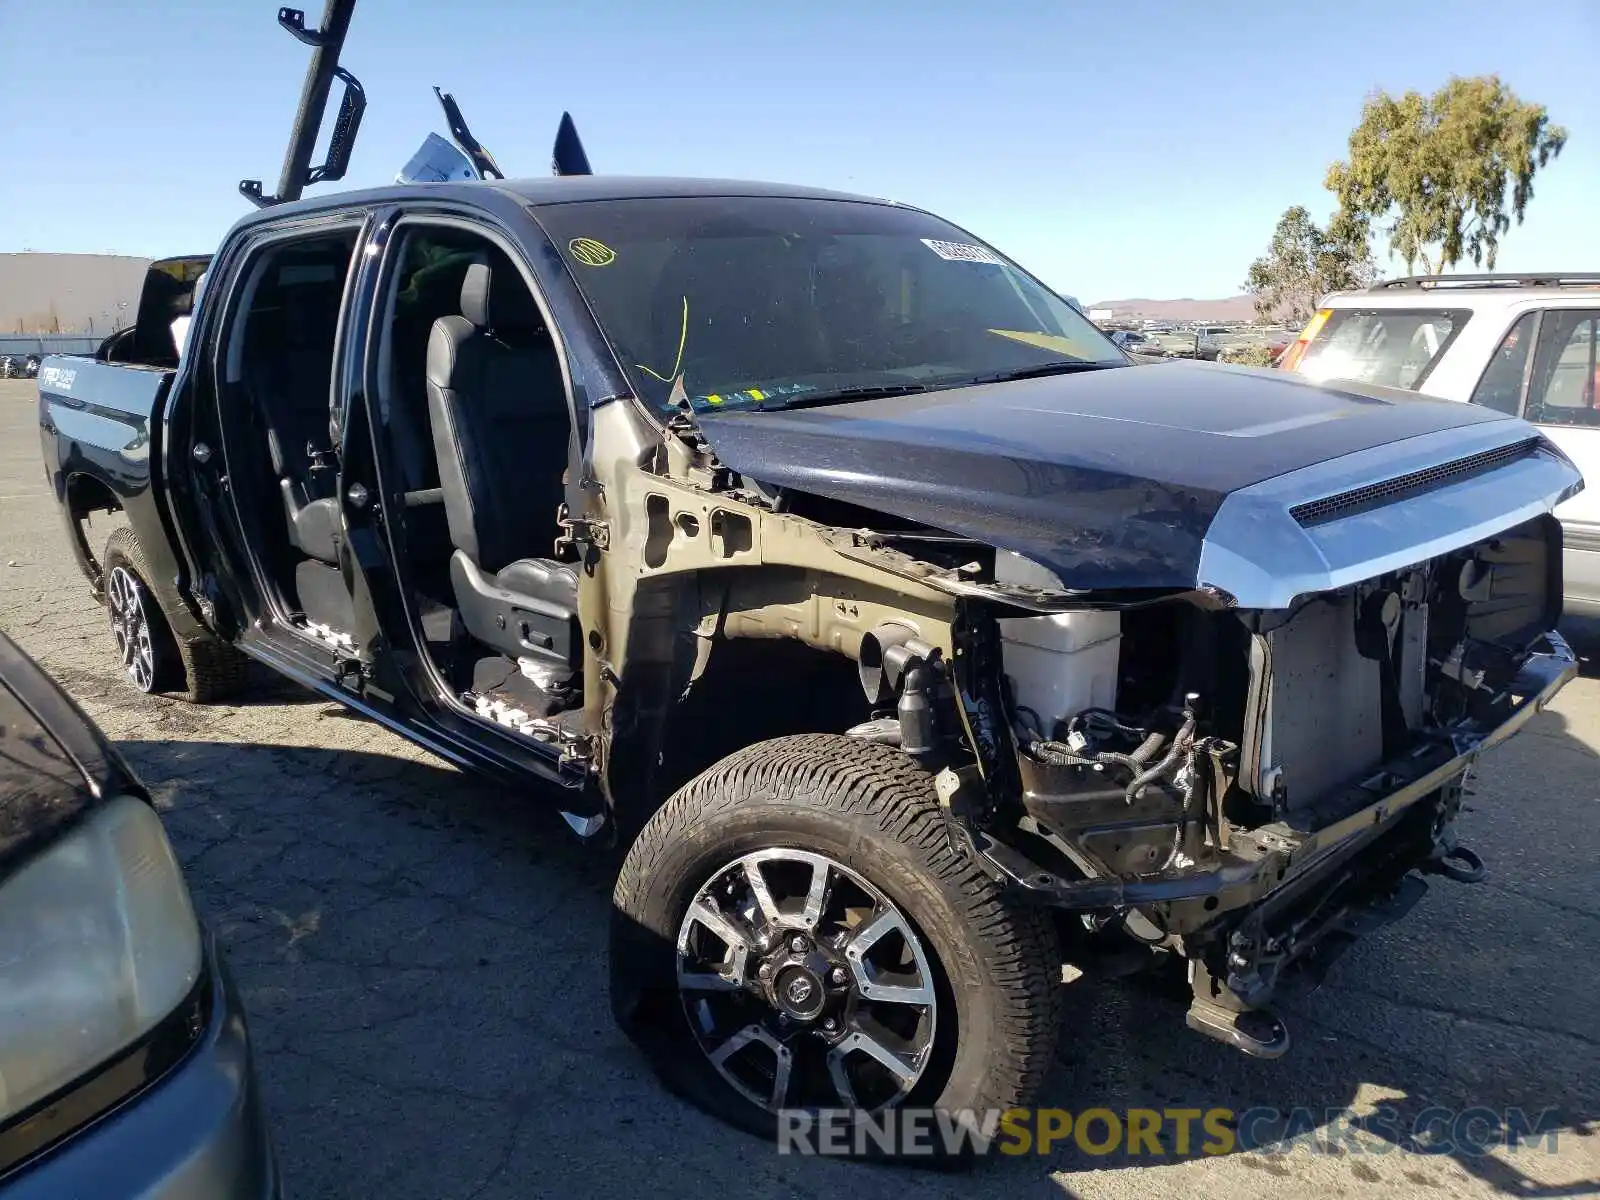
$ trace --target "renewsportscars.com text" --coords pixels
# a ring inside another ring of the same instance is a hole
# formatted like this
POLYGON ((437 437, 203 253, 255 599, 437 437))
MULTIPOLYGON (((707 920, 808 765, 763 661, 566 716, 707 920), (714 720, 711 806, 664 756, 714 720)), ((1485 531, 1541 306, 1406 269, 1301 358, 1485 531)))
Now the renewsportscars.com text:
POLYGON ((1071 1151, 1094 1156, 1177 1157, 1225 1155, 1241 1149, 1268 1153, 1379 1154, 1394 1152, 1479 1156, 1499 1150, 1539 1149, 1551 1154, 1557 1152, 1557 1110, 1430 1107, 1407 1117, 1386 1106, 1361 1116, 1348 1109, 1207 1108, 1123 1109, 1093 1107, 1074 1112, 1059 1108, 962 1110, 900 1108, 867 1115, 854 1110, 783 1110, 778 1113, 778 1153, 844 1157, 989 1155, 1046 1155, 1071 1151))

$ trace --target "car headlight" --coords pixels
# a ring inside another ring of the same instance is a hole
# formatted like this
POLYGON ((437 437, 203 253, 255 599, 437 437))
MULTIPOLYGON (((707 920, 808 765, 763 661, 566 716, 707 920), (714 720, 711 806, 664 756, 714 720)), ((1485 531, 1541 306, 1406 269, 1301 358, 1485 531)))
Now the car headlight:
POLYGON ((199 927, 181 872, 158 817, 146 802, 122 796, 96 809, 83 823, 0 883, 0 1122, 5 1121, 87 1073, 139 1039, 179 1007, 200 976, 202 954, 199 927))

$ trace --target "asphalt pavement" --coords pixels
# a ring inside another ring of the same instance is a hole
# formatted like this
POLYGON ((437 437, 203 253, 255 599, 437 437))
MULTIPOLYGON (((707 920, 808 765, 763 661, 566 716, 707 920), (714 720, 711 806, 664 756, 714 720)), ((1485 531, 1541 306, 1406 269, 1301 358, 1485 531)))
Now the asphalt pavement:
POLYGON ((106 621, 74 565, 41 466, 32 383, 0 382, 0 626, 67 686, 155 791, 203 917, 215 929, 250 1011, 261 1079, 290 1196, 407 1200, 644 1194, 665 1198, 962 1197, 1391 1197, 1600 1196, 1600 679, 1580 678, 1526 732, 1484 760, 1462 823, 1463 838, 1489 861, 1490 879, 1474 886, 1437 882, 1407 920, 1356 945, 1322 986, 1285 1010, 1297 1045, 1284 1060, 1260 1063, 1184 1029, 1181 1004, 1116 984, 1073 983, 1059 1069, 1044 1103, 1068 1108, 1304 1109, 1293 1145, 1219 1155, 1093 1156, 1066 1139, 1049 1155, 1002 1159, 961 1177, 784 1156, 667 1096, 611 1022, 606 1004, 605 935, 613 860, 577 845, 534 790, 521 793, 471 779, 382 729, 263 673, 244 703, 206 708, 139 696, 117 671, 106 621), (1453 1127, 1447 1115, 1478 1108, 1478 1140, 1516 1107, 1555 1133, 1515 1151, 1423 1153, 1402 1137, 1419 1115, 1434 1132, 1453 1127), (1397 1115, 1366 1135, 1348 1133, 1342 1113, 1357 1121, 1381 1104, 1397 1115))

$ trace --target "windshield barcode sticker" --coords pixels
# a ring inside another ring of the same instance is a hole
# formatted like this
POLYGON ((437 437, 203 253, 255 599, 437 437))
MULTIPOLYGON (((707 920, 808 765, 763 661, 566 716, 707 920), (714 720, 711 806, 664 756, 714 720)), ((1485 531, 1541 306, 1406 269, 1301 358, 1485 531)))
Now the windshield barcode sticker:
POLYGON ((1002 260, 990 250, 978 245, 930 239, 922 239, 923 243, 941 258, 950 261, 972 262, 993 265, 1002 265, 1002 260))

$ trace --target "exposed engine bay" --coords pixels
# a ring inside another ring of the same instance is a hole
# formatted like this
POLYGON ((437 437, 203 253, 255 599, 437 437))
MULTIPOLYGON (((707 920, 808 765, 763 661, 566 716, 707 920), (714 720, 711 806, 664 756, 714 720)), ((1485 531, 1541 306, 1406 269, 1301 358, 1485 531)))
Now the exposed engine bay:
POLYGON ((1021 755, 1045 768, 1071 768, 1060 782, 1123 779, 1128 804, 1186 769, 1196 741, 1221 736, 1238 750, 1231 788, 1236 826, 1325 809, 1351 783, 1428 740, 1464 736, 1475 720, 1488 720, 1508 701, 1521 657, 1555 620, 1560 563, 1543 518, 1478 545, 1338 592, 1313 595, 1288 612, 1183 612, 1173 604, 1129 611, 1074 612, 999 620, 1001 653, 1021 755))
MULTIPOLYGON (((1452 834, 1466 757, 1506 735, 1529 701, 1571 666, 1570 652, 1553 632, 1561 593, 1559 532, 1552 517, 1542 516, 1480 543, 1349 587, 1305 597, 1289 610, 1252 611, 1215 605, 1198 593, 1146 605, 974 620, 951 676, 977 740, 997 756, 990 770, 1015 780, 1016 804, 981 794, 969 771, 944 761, 939 782, 953 822, 1022 892, 1077 912, 1087 934, 1103 945, 1111 933, 1187 960, 1197 993, 1190 1024, 1252 1053, 1273 1057, 1288 1046, 1280 1021, 1260 1011, 1287 965, 1306 966, 1314 948, 1325 962, 1359 925, 1379 924, 1409 908, 1424 887, 1413 868, 1469 882, 1482 877, 1482 862, 1452 834)), ((936 698, 952 691, 912 644, 867 656, 902 668, 897 716, 857 733, 892 740, 937 766, 936 698)), ((992 572, 1000 582, 1038 584, 1039 569, 1000 551, 992 572)))

